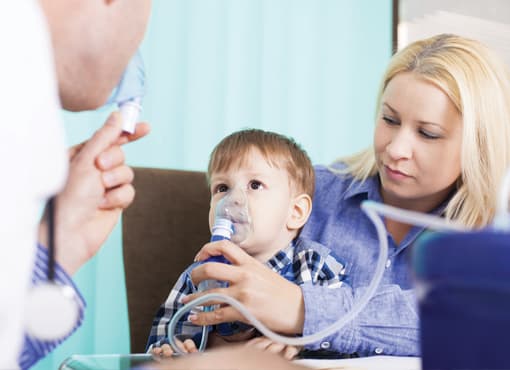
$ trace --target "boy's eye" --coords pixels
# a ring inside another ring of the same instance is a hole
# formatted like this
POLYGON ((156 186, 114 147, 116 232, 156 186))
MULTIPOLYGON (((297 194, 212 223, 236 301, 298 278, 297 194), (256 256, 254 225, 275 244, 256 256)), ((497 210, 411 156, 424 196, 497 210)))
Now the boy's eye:
POLYGON ((227 192, 228 190, 228 186, 224 184, 220 184, 216 186, 214 190, 214 193, 218 193, 227 192))
POLYGON ((263 186, 261 182, 256 180, 252 180, 249 184, 249 188, 253 190, 257 190, 263 188, 263 186))

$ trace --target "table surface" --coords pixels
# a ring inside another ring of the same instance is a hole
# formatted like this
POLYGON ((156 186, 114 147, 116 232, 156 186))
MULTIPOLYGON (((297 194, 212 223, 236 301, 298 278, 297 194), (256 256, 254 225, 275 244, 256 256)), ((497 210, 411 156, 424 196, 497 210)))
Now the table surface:
POLYGON ((68 358, 60 365, 59 370, 104 370, 128 370, 139 365, 152 361, 152 356, 147 354, 129 354, 125 355, 117 354, 106 354, 102 355, 74 355, 68 358))
MULTIPOLYGON (((319 360, 315 359, 311 360, 298 360, 295 362, 314 369, 369 370, 421 370, 421 364, 420 358, 414 357, 374 356, 373 357, 333 360, 319 360)), ((147 354, 130 354, 126 355, 116 354, 106 354, 104 355, 74 355, 65 360, 58 369, 61 370, 127 370, 140 365, 152 361, 152 356, 147 354)))

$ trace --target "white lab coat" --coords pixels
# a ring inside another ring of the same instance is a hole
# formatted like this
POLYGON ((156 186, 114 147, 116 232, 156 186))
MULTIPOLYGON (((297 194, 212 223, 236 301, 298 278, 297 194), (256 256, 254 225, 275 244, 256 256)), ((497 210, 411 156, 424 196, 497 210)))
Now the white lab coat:
POLYGON ((67 169, 67 160, 63 126, 61 122, 59 100, 49 32, 44 16, 37 0, 0 1, 0 170, 0 305, 0 369, 17 369, 17 361, 24 334, 24 309, 34 261, 36 241, 36 228, 43 201, 63 185, 67 169))

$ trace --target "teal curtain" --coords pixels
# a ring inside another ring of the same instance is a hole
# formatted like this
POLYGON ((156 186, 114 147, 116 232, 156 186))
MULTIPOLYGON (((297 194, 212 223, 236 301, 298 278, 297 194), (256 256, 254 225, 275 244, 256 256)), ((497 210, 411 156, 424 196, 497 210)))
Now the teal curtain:
MULTIPOLYGON (((339 156, 355 152, 371 144, 376 92, 383 70, 391 54, 391 0, 154 0, 152 14, 147 33, 141 48, 146 66, 148 92, 144 102, 143 118, 152 124, 152 133, 142 141, 128 145, 126 149, 128 163, 137 166, 205 170, 210 151, 221 138, 235 130, 248 127, 268 129, 292 136, 307 150, 314 163, 329 163, 339 156)), ((54 353, 37 365, 36 369, 55 369, 70 354, 129 353, 129 334, 123 273, 120 227, 117 227, 97 256, 78 272, 75 279, 88 303, 84 325, 54 353)), ((64 115, 70 145, 84 140, 105 120, 109 110, 64 115)))

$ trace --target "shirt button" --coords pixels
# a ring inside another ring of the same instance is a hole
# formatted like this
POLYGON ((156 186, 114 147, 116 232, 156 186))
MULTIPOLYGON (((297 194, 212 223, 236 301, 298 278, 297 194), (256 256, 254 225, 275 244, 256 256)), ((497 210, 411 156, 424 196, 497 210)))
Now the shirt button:
POLYGON ((324 349, 329 349, 331 345, 330 346, 330 342, 326 341, 324 343, 323 341, 320 345, 321 348, 324 349))
POLYGON ((383 349, 379 347, 378 346, 375 350, 376 355, 377 354, 381 354, 383 353, 383 349))
POLYGON ((386 262, 385 267, 388 268, 390 267, 392 262, 391 261, 389 258, 386 262))

